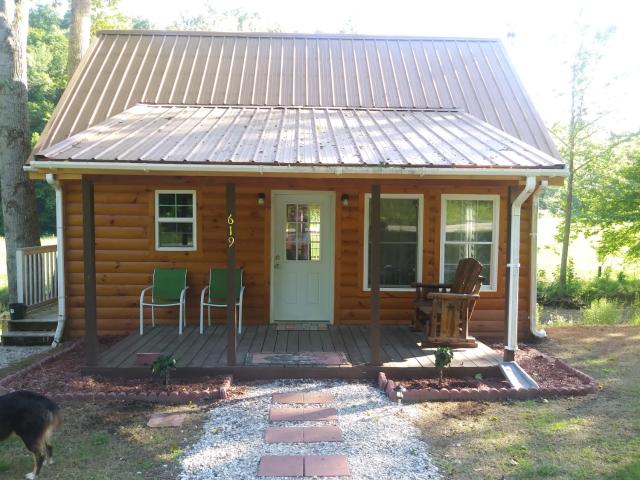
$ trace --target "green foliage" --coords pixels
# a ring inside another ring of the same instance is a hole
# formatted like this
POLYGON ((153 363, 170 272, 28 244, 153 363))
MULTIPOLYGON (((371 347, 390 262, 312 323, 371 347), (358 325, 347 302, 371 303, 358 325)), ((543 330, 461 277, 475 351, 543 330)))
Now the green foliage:
POLYGON ((176 361, 174 357, 170 355, 164 355, 157 358, 152 364, 151 369, 152 374, 159 376, 163 379, 164 385, 169 385, 170 371, 174 369, 176 364, 176 361))
POLYGON ((582 310, 582 323, 589 325, 611 325, 621 323, 623 316, 623 306, 618 302, 614 300, 610 300, 605 298, 601 298, 593 301, 588 307, 582 310))
POLYGON ((208 0, 202 8, 204 13, 191 17, 183 16, 169 27, 172 29, 197 31, 202 30, 235 31, 241 32, 246 31, 279 31, 279 26, 270 25, 265 22, 258 13, 253 12, 249 12, 239 8, 226 9, 222 10, 218 9, 215 2, 208 0))
POLYGON ((446 347, 442 346, 437 348, 435 354, 435 366, 439 373, 439 383, 441 383, 443 378, 444 369, 450 365, 454 355, 453 351, 450 347, 446 347))
POLYGON ((640 279, 629 278, 620 271, 616 276, 612 276, 610 270, 605 270, 601 276, 590 279, 581 279, 573 274, 573 269, 570 263, 566 294, 562 299, 558 300, 559 282, 557 272, 551 280, 547 280, 543 277, 538 279, 538 302, 544 305, 558 305, 576 308, 589 305, 595 300, 604 299, 614 300, 627 305, 636 302, 640 294, 640 279))
POLYGON ((583 227, 587 234, 600 234, 600 239, 597 250, 599 257, 603 258, 609 255, 620 255, 625 257, 629 260, 640 260, 640 145, 614 153, 605 167, 598 169, 589 179, 590 187, 583 192, 582 208, 575 220, 583 227))
POLYGON ((120 0, 92 0, 91 31, 93 36, 99 31, 103 30, 124 29, 150 29, 153 27, 149 20, 136 17, 129 17, 122 13, 119 9, 120 0))

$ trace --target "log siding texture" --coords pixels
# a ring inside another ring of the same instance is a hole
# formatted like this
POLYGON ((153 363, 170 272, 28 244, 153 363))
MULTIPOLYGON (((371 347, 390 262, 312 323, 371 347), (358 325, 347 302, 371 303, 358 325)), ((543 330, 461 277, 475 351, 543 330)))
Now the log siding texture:
MULTIPOLYGON (((209 268, 226 266, 225 184, 230 177, 104 176, 95 176, 95 210, 98 332, 102 335, 130 333, 138 327, 139 292, 151 283, 151 275, 155 267, 184 267, 188 268, 187 324, 198 324, 200 291, 206 283, 209 268), (195 190, 197 195, 197 251, 155 251, 154 192, 158 189, 195 190)), ((369 293, 363 290, 364 195, 371 192, 372 179, 312 179, 236 178, 237 209, 235 229, 238 267, 243 268, 245 281, 244 320, 247 324, 265 324, 270 321, 271 211, 271 190, 322 190, 336 192, 334 324, 352 324, 368 324, 370 315, 369 293), (351 198, 346 208, 338 201, 344 192, 351 198), (266 193, 265 205, 257 205, 258 193, 266 193)), ((508 187, 518 187, 515 182, 488 180, 379 180, 383 193, 407 193, 424 195, 423 241, 423 281, 438 281, 440 256, 441 194, 500 194, 498 274, 497 291, 482 293, 471 323, 471 333, 481 338, 502 339, 504 335, 508 187)), ((73 336, 84 335, 82 209, 81 182, 66 179, 63 183, 65 199, 64 211, 67 300, 67 334, 73 336)), ((528 200, 522 211, 519 323, 519 334, 522 339, 528 334, 531 204, 528 200)), ((412 304, 414 293, 382 291, 381 296, 381 319, 384 324, 409 324, 413 314, 412 304)), ((156 314, 157 323, 177 326, 177 311, 161 308, 156 314)), ((215 309, 214 316, 215 323, 223 323, 226 318, 224 309, 215 309)))

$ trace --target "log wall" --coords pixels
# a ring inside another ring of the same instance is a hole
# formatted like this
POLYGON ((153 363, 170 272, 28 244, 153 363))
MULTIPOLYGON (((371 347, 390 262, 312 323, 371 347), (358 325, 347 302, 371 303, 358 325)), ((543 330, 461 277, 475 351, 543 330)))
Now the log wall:
MULTIPOLYGON (((96 251, 98 326, 99 334, 121 334, 135 331, 139 323, 138 305, 140 291, 151 282, 154 267, 187 267, 188 273, 187 324, 198 324, 200 291, 207 281, 208 268, 226 266, 226 225, 224 184, 229 178, 205 177, 95 176, 96 251), (155 251, 155 189, 191 189, 197 191, 197 251, 187 252, 155 251)), ((336 246, 334 320, 335 324, 366 324, 369 318, 369 293, 363 290, 363 267, 364 209, 365 194, 372 190, 370 180, 237 178, 237 208, 235 228, 238 266, 244 269, 246 286, 244 320, 248 324, 269 323, 270 246, 271 190, 327 190, 336 192, 336 246), (343 207, 339 199, 344 192, 350 197, 349 206, 343 207), (266 193, 265 205, 257 205, 258 193, 266 193)), ((437 281, 439 276, 441 195, 447 193, 500 194, 500 215, 498 287, 496 292, 483 292, 471 322, 471 333, 480 337, 502 339, 504 334, 508 183, 496 181, 430 180, 391 180, 381 183, 382 193, 419 193, 424 194, 423 281, 437 281)), ((83 322, 82 205, 80 181, 63 181, 65 204, 65 250, 67 293, 67 334, 74 336, 84 334, 83 322)), ((528 331, 531 204, 526 202, 522 213, 519 332, 522 338, 528 331)), ((412 317, 412 292, 383 292, 381 296, 381 320, 388 324, 408 324, 412 317)), ((158 323, 177 325, 177 312, 170 309, 157 309, 158 323)), ((213 321, 224 322, 224 309, 215 309, 213 321)))

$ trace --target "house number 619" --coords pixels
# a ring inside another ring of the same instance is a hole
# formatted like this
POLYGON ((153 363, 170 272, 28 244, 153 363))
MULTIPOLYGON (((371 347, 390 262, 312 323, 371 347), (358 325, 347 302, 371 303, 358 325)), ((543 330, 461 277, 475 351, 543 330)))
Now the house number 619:
POLYGON ((228 247, 230 248, 234 245, 235 241, 233 230, 234 219, 232 214, 229 214, 228 219, 227 217, 227 222, 229 226, 228 247))

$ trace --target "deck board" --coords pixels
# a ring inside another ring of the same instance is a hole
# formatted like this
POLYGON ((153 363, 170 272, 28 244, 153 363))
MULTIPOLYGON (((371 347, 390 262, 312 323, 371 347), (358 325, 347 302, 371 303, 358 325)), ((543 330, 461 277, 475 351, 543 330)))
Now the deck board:
MULTIPOLYGON (((100 356, 95 371, 104 371, 114 375, 118 372, 133 371, 137 367, 135 363, 136 352, 158 352, 172 355, 176 358, 178 371, 193 369, 219 372, 237 368, 260 372, 271 368, 273 375, 287 376, 289 371, 294 378, 296 369, 316 375, 322 370, 334 372, 358 368, 351 377, 344 371, 345 378, 355 378, 376 369, 393 370, 397 374, 402 368, 415 374, 431 375, 434 370, 433 348, 422 349, 419 345, 420 336, 405 326, 382 326, 381 339, 381 358, 383 365, 379 367, 369 365, 371 354, 369 340, 370 332, 368 326, 331 326, 326 330, 279 330, 273 325, 247 325, 238 337, 237 366, 227 366, 227 326, 218 324, 206 328, 201 336, 197 326, 187 326, 182 336, 178 336, 176 326, 158 326, 148 329, 144 335, 132 334, 110 348, 100 356), (349 363, 338 368, 320 365, 278 365, 256 366, 246 361, 249 353, 293 353, 311 352, 344 352, 349 363)), ((500 355, 481 342, 476 349, 456 349, 452 366, 460 375, 464 371, 474 372, 492 370, 497 370, 501 362, 500 355)))

